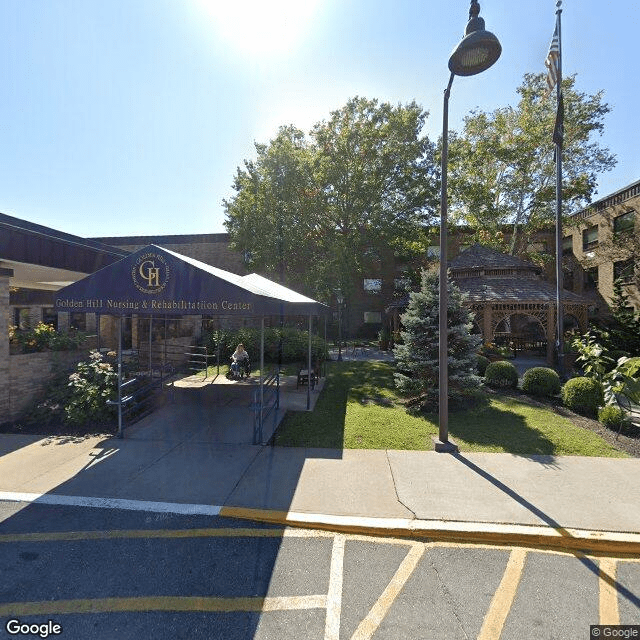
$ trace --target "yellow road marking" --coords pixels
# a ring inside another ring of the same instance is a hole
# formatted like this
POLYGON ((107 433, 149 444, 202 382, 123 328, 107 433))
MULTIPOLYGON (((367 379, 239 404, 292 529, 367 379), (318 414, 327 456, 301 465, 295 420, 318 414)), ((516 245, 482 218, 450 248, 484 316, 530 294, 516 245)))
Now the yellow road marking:
POLYGON ((600 560, 599 583, 599 617, 601 625, 616 625, 620 624, 619 619, 618 596, 616 582, 617 560, 610 558, 603 558, 600 560))
POLYGON ((315 532, 305 529, 281 529, 221 528, 200 528, 196 529, 163 529, 159 530, 151 529, 127 530, 59 532, 7 534, 0 535, 0 543, 70 541, 134 538, 186 538, 209 537, 227 537, 231 538, 244 537, 307 537, 334 537, 330 532, 315 532))
POLYGON ((339 534, 334 537, 331 561, 329 584, 327 599, 327 609, 324 640, 339 640, 341 609, 343 585, 344 554, 345 550, 345 536, 339 534))
POLYGON ((397 597, 417 566, 425 551, 425 545, 420 543, 412 546, 398 569, 380 597, 360 624, 352 636, 350 640, 369 640, 375 633, 397 597))
POLYGON ((478 640, 499 640, 507 616, 511 608, 522 574, 527 553, 526 549, 514 549, 511 553, 503 576, 499 586, 493 597, 487 614, 484 619, 478 640))
POLYGON ((308 596, 278 597, 242 597, 232 598, 187 596, 183 597, 169 596, 87 599, 32 602, 5 603, 0 605, 0 616, 52 615, 160 611, 191 612, 263 612, 326 608, 326 595, 310 595, 308 596))
MULTIPOLYGON (((202 537, 225 538, 251 537, 260 538, 332 538, 337 534, 329 530, 289 527, 280 527, 267 529, 243 528, 154 529, 91 531, 32 532, 26 533, 0 534, 0 543, 43 542, 147 538, 151 539, 174 538, 195 538, 202 537)), ((428 547, 451 548, 499 549, 503 550, 526 549, 533 553, 543 553, 555 555, 574 556, 579 555, 593 559, 608 558, 622 558, 625 562, 640 563, 640 556, 634 555, 605 553, 599 554, 593 552, 585 554, 572 550, 565 550, 546 547, 535 547, 493 543, 446 541, 431 541, 423 543, 428 547)), ((344 533, 345 539, 349 540, 411 547, 416 544, 415 539, 386 537, 362 534, 352 534, 344 533)))

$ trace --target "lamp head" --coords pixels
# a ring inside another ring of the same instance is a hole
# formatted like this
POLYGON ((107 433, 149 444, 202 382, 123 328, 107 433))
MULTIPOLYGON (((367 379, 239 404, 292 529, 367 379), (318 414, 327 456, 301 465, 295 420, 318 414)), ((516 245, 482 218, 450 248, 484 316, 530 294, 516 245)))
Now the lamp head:
POLYGON ((500 56, 502 49, 497 37, 493 34, 485 30, 485 23, 483 18, 479 17, 480 7, 477 0, 472 0, 469 15, 469 20, 465 32, 465 36, 452 53, 448 63, 449 70, 455 75, 464 76, 470 76, 483 72, 494 64, 500 56))

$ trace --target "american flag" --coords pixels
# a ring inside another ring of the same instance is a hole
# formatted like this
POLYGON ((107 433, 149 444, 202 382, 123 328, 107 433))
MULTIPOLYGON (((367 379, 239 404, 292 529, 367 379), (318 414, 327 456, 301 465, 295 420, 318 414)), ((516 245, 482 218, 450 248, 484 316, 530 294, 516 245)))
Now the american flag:
POLYGON ((548 71, 546 79, 548 90, 547 95, 551 94, 558 81, 560 56, 560 52, 557 21, 555 29, 551 42, 548 54, 545 63, 548 71))

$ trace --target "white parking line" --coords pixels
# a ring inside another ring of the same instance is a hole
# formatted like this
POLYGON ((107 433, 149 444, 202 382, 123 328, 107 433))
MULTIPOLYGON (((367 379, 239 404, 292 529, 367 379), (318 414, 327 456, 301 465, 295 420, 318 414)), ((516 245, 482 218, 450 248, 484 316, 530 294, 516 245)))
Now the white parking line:
POLYGON ((325 631, 325 640, 339 640, 343 585, 344 554, 346 536, 338 534, 333 539, 329 585, 327 600, 327 609, 325 631))
POLYGON ((197 515, 218 516, 222 506, 182 503, 158 502, 111 498, 69 496, 45 493, 0 492, 0 501, 23 502, 39 504, 110 509, 116 509, 188 515, 197 515))

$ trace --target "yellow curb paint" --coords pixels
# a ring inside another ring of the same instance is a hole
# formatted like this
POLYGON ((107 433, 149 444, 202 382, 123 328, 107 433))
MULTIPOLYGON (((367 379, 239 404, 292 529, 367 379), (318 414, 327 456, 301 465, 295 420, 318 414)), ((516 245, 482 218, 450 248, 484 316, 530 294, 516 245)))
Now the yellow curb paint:
POLYGON ((527 552, 523 549, 514 549, 511 553, 502 579, 494 595, 477 640, 499 640, 508 614, 511 608, 522 575, 527 552))
POLYGON ((334 537, 332 551, 329 582, 329 586, 327 598, 327 609, 324 640, 339 640, 340 625, 342 598, 345 543, 346 540, 344 535, 338 534, 334 537))
POLYGON ((370 640, 379 627, 397 597, 417 566, 424 553, 426 548, 424 544, 415 544, 411 548, 391 580, 380 597, 360 624, 352 636, 350 640, 370 640))
POLYGON ((640 533, 609 532, 559 528, 532 525, 508 525, 482 522, 426 521, 390 518, 355 517, 230 507, 222 507, 220 516, 259 521, 286 526, 310 528, 349 534, 356 534, 380 537, 413 538, 485 544, 551 548, 619 555, 640 555, 640 533))
POLYGON ((601 558, 599 565, 599 624, 604 625, 620 625, 619 616, 618 597, 616 580, 617 564, 617 560, 610 558, 601 558))
POLYGON ((8 603, 0 604, 0 616, 54 615, 126 612, 167 611, 184 612, 258 612, 283 611, 326 608, 326 595, 311 595, 309 596, 277 597, 240 597, 236 598, 155 596, 128 598, 110 598, 8 603))

